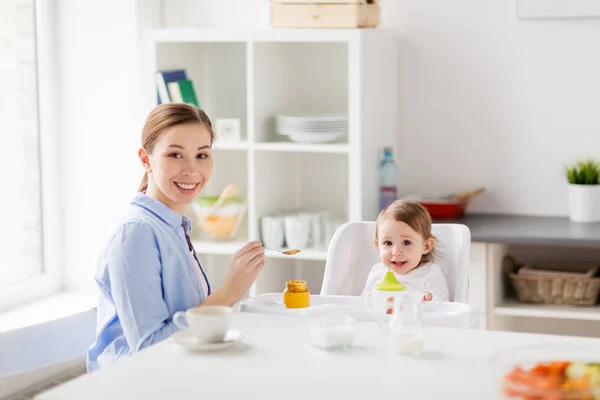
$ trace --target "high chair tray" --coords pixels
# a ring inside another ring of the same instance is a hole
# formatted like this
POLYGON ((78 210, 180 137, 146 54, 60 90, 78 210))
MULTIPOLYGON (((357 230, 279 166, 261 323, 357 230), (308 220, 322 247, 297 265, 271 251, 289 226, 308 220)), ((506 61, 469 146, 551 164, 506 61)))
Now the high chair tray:
MULTIPOLYGON (((239 311, 257 313, 272 314, 301 317, 315 317, 344 314, 364 321, 374 321, 390 317, 385 315, 380 316, 370 310, 372 299, 359 296, 332 296, 310 295, 310 307, 298 309, 289 309, 284 306, 282 293, 267 293, 243 300, 239 306, 239 311)), ((420 304, 420 313, 423 323, 428 326, 442 326, 464 328, 475 328, 478 324, 478 312, 477 307, 469 304, 448 302, 424 302, 420 304)))

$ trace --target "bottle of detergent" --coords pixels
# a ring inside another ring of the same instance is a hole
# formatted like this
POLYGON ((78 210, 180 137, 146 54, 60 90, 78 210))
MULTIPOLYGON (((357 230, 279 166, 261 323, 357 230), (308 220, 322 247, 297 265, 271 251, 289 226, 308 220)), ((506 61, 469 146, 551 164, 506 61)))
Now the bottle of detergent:
POLYGON ((380 202, 379 207, 379 212, 385 207, 394 202, 397 198, 398 172, 396 163, 394 161, 391 147, 385 147, 383 156, 379 168, 379 198, 380 202))

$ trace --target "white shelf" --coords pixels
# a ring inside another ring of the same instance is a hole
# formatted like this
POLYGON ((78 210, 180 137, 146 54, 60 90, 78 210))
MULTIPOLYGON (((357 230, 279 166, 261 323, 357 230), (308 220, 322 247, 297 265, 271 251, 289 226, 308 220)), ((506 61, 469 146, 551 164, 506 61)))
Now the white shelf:
MULTIPOLYGON (((156 71, 184 69, 189 79, 193 81, 199 102, 214 122, 221 118, 240 118, 241 141, 236 143, 214 143, 215 153, 213 174, 203 194, 218 194, 227 184, 236 183, 248 206, 246 217, 239 227, 239 236, 253 240, 261 240, 261 218, 282 213, 294 213, 300 210, 329 211, 335 221, 374 220, 378 213, 378 188, 376 174, 382 148, 395 145, 398 129, 397 112, 398 47, 397 34, 392 31, 377 29, 156 29, 144 31, 143 71, 143 118, 156 106, 156 71), (318 144, 292 142, 277 134, 274 117, 283 113, 348 115, 348 131, 340 142, 318 144)), ((273 260, 299 260, 294 267, 294 275, 303 276, 302 267, 313 261, 322 262, 326 260, 326 251, 306 249, 296 255, 289 256, 269 251, 266 256, 273 260)), ((241 241, 231 242, 212 242, 208 239, 194 242, 199 254, 231 255, 245 244, 241 241)), ((320 235, 331 237, 331 223, 324 223, 320 235)), ((274 274, 281 279, 279 268, 274 274)), ((283 261, 272 264, 287 264, 283 261)))
POLYGON ((566 319, 577 320, 600 321, 600 307, 577 307, 561 306, 541 305, 520 303, 515 301, 508 301, 494 308, 494 314, 501 316, 526 317, 566 319))
POLYGON ((343 143, 321 144, 298 143, 290 142, 270 142, 250 143, 245 141, 226 143, 220 143, 216 140, 212 148, 219 150, 247 150, 252 149, 261 151, 284 152, 324 153, 348 153, 349 149, 348 144, 343 143))
POLYGON ((378 29, 278 29, 271 28, 265 29, 229 29, 225 30, 215 29, 184 29, 172 28, 164 29, 160 28, 147 30, 144 36, 146 41, 158 43, 192 43, 205 42, 216 43, 239 42, 277 42, 281 43, 290 42, 312 43, 327 42, 342 42, 357 41, 364 37, 377 38, 393 37, 394 33, 390 30, 378 29))
POLYGON ((350 147, 346 144, 309 144, 285 142, 265 142, 263 143, 256 143, 252 145, 256 150, 267 151, 294 152, 303 152, 326 153, 348 153, 350 147))
MULTIPOLYGON (((198 254, 223 255, 230 255, 234 253, 243 246, 248 242, 241 241, 237 242, 222 242, 200 241, 193 241, 193 246, 198 254)), ((268 249, 265 254, 267 258, 278 258, 292 260, 296 259, 301 260, 326 260, 327 252, 324 250, 306 249, 294 255, 285 255, 268 249)))
POLYGON ((245 150, 249 149, 249 145, 247 141, 233 142, 229 143, 227 142, 221 143, 217 140, 213 143, 213 148, 217 150, 245 150))

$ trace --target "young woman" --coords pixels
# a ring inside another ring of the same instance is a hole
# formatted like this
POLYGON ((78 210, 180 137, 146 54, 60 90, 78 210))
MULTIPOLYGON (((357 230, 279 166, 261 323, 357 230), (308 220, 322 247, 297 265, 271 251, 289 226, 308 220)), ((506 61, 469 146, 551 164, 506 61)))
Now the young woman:
POLYGON ((212 305, 232 305, 240 299, 253 283, 264 266, 264 250, 260 242, 250 242, 236 252, 232 257, 224 284, 219 288, 213 290, 197 257, 188 235, 192 223, 184 214, 185 207, 194 200, 210 178, 213 169, 212 148, 214 137, 210 120, 204 111, 189 105, 178 103, 167 103, 157 107, 148 116, 142 132, 142 146, 137 153, 146 172, 141 185, 126 214, 101 255, 95 278, 101 293, 97 311, 97 339, 87 353, 87 367, 90 372, 169 337, 177 329, 171 320, 175 312, 197 306, 212 305))

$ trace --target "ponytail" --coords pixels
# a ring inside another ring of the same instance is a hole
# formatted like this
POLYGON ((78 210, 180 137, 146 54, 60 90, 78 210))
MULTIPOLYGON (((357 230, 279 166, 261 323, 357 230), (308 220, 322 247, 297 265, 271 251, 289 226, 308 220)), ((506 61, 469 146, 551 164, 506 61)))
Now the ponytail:
POLYGON ((149 173, 145 172, 141 183, 138 189, 138 192, 146 193, 147 187, 148 189, 148 174, 149 173))

